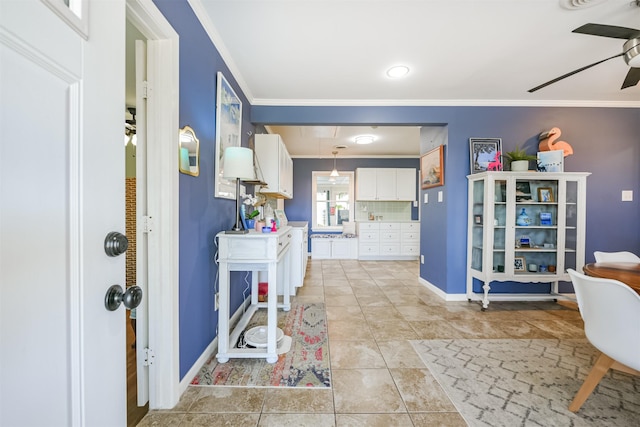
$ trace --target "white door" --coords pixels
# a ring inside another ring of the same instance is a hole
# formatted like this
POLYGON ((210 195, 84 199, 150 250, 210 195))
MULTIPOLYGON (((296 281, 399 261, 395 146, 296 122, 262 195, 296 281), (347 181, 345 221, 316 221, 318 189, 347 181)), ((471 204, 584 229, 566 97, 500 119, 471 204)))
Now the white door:
POLYGON ((115 311, 106 311, 104 301, 106 291, 113 284, 124 285, 124 256, 108 257, 104 249, 105 236, 112 231, 124 232, 124 151, 123 140, 125 0, 99 1, 70 1, 71 6, 89 6, 77 10, 82 18, 74 18, 63 1, 53 0, 0 1, 0 132, 2 139, 0 149, 0 426, 117 426, 126 424, 125 375, 125 332, 122 307, 115 311))

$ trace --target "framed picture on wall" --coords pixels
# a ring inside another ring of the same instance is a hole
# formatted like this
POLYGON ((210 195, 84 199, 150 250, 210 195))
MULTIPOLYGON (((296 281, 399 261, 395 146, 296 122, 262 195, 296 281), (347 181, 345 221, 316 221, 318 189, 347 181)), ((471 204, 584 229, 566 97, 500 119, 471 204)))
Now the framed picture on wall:
POLYGON ((470 159, 471 173, 478 173, 488 171, 502 171, 503 169, 502 161, 501 140, 500 138, 470 138, 470 159))
POLYGON ((216 118, 215 126, 216 144, 215 142, 214 196, 219 198, 236 199, 236 190, 235 181, 223 178, 222 174, 224 150, 229 147, 236 147, 241 146, 242 103, 221 72, 217 72, 217 79, 216 118))
POLYGON ((421 156, 420 165, 421 188, 425 189, 444 185, 444 146, 440 145, 438 148, 433 149, 421 156))

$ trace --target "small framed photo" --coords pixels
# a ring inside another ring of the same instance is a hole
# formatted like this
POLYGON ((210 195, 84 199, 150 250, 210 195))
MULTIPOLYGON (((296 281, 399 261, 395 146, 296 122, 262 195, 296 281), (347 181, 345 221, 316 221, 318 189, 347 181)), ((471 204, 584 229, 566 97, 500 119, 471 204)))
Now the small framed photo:
POLYGON ((420 161, 421 183, 421 188, 425 189, 444 185, 444 146, 440 145, 438 148, 433 149, 421 156, 420 161))
POLYGON ((553 191, 554 190, 550 187, 539 187, 537 190, 538 198, 538 202, 543 202, 541 203, 550 202, 554 202, 553 191))
POLYGON ((474 224, 477 225, 482 225, 482 215, 477 215, 479 214, 475 215, 474 216, 474 224))
POLYGON ((501 138, 470 138, 470 164, 471 174, 489 171, 503 171, 501 144, 501 138))
POLYGON ((514 259, 514 272, 522 272, 526 271, 526 261, 524 256, 516 256, 514 259))

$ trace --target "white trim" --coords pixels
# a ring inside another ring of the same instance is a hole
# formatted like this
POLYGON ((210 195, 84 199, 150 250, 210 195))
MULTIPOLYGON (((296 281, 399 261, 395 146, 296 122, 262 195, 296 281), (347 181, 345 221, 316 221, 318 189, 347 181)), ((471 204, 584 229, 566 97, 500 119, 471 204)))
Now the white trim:
POLYGON ((579 107, 620 108, 640 108, 640 101, 619 101, 585 100, 576 101, 572 100, 529 100, 471 99, 467 100, 463 99, 398 99, 394 100, 374 99, 303 99, 250 99, 251 106, 359 106, 363 107, 372 106, 416 107, 425 106, 437 107, 454 106, 476 106, 480 107, 495 106, 513 107, 517 106, 524 107, 579 107))
MULTIPOLYGON (((205 349, 186 374, 180 383, 179 390, 181 396, 187 389, 193 379, 203 367, 216 352, 218 347, 218 340, 217 335, 210 344, 205 349)), ((250 298, 247 298, 244 303, 239 306, 239 307, 230 319, 229 324, 234 325, 242 316, 251 303, 250 298)))
POLYGON ((202 0, 187 0, 197 18, 198 19, 225 63, 228 67, 240 88, 249 101, 249 104, 253 104, 253 96, 249 87, 244 79, 240 70, 233 59, 221 37, 212 23, 206 10, 202 4, 202 0))
POLYGON ((89 37, 89 27, 88 0, 69 0, 69 7, 61 0, 40 0, 68 25, 87 41, 89 37))
POLYGON ((178 170, 176 151, 179 127, 178 103, 179 97, 179 37, 173 28, 151 0, 127 0, 127 17, 148 39, 149 53, 148 79, 156 83, 148 99, 148 138, 154 140, 154 145, 149 144, 148 161, 148 214, 155 219, 155 229, 149 235, 149 280, 155 291, 148 294, 149 310, 149 344, 156 354, 155 363, 149 368, 149 409, 170 409, 179 402, 179 310, 178 297, 179 275, 178 242, 179 222, 178 209, 179 203, 178 170))
MULTIPOLYGON (((408 158, 419 159, 421 155, 378 155, 372 154, 370 155, 341 155, 339 159, 354 158, 352 159, 371 158, 382 158, 386 159, 395 158, 408 158)), ((292 159, 298 158, 321 159, 328 159, 331 158, 326 156, 312 155, 291 155, 292 159)))
POLYGON ((448 294, 436 286, 419 276, 419 282, 428 289, 434 293, 442 299, 446 301, 464 301, 468 300, 466 294, 448 294))

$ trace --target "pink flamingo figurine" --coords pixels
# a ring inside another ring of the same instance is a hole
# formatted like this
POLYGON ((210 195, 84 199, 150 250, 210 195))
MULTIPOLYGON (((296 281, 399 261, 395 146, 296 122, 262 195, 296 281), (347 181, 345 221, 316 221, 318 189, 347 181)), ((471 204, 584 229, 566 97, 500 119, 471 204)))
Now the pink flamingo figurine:
POLYGON ((539 151, 545 151, 562 150, 564 153, 564 157, 566 157, 573 154, 573 150, 570 144, 565 141, 555 141, 560 137, 561 133, 560 128, 555 127, 550 130, 539 135, 539 151))
POLYGON ((497 150, 494 160, 489 163, 487 167, 487 171, 498 171, 502 170, 502 164, 500 160, 501 156, 501 152, 497 150))

